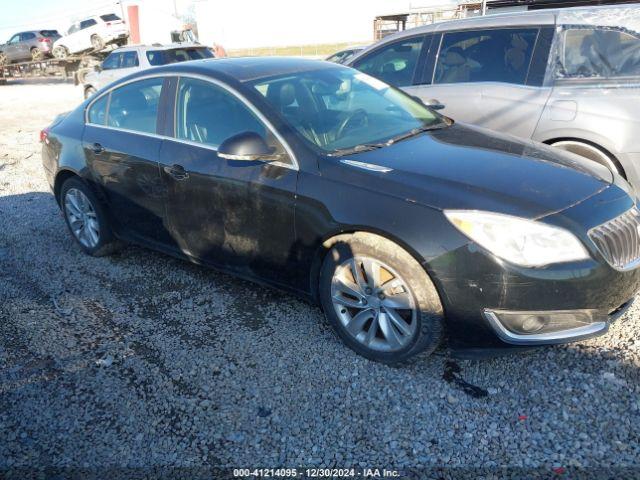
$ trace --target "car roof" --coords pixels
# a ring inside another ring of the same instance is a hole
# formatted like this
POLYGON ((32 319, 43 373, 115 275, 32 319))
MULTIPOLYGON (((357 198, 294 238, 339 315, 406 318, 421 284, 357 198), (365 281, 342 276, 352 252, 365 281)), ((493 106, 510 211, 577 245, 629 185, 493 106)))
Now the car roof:
MULTIPOLYGON (((290 57, 244 57, 234 58, 206 59, 175 63, 154 68, 154 74, 166 73, 170 74, 189 73, 221 78, 243 82, 258 80, 275 76, 336 68, 347 68, 342 66, 321 60, 315 60, 290 57)), ((127 77, 131 80, 136 77, 145 75, 149 70, 127 77)))
POLYGON ((204 45, 198 43, 188 42, 182 43, 176 43, 164 45, 148 45, 144 44, 138 45, 132 45, 124 47, 118 48, 117 51, 129 49, 136 49, 144 51, 150 50, 159 51, 171 50, 183 48, 202 48, 207 49, 208 47, 204 45))

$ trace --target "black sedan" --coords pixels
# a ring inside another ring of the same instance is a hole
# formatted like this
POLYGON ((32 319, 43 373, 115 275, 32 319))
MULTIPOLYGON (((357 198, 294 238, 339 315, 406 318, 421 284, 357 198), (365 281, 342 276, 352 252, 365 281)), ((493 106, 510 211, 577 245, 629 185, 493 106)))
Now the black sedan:
POLYGON ((640 284, 640 218, 634 193, 623 179, 596 163, 537 144, 453 122, 396 89, 355 70, 326 62, 276 58, 191 61, 138 73, 112 84, 41 132, 44 168, 72 235, 86 253, 97 256, 111 252, 122 241, 135 242, 173 255, 295 292, 321 305, 329 322, 348 346, 370 359, 392 363, 435 350, 447 332, 453 348, 472 353, 564 342, 602 334, 630 303, 640 284))

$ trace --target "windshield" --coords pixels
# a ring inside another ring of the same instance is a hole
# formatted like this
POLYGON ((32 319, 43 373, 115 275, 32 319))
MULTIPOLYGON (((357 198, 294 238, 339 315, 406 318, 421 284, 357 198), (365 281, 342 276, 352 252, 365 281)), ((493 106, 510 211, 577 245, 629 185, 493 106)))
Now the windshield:
POLYGON ((400 136, 426 128, 442 124, 442 118, 415 100, 382 82, 356 70, 343 68, 326 69, 281 76, 250 83, 284 119, 304 137, 327 153, 375 144, 378 148, 400 136))
POLYGON ((213 58, 213 53, 208 48, 202 47, 197 48, 181 48, 169 50, 152 50, 145 52, 151 66, 155 66, 181 62, 185 61, 209 58, 213 58))

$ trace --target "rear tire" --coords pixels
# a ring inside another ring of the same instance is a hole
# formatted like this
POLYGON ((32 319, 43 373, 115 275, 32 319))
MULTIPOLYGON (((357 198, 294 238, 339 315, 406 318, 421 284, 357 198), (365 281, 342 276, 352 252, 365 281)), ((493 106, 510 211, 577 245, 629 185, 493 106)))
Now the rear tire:
POLYGON ((94 95, 96 93, 96 89, 94 87, 90 86, 84 89, 84 98, 87 99, 94 95))
POLYGON ((319 294, 322 307, 327 319, 344 343, 357 353, 371 360, 389 364, 405 362, 419 354, 430 354, 437 348, 443 337, 444 328, 442 303, 434 285, 424 269, 409 253, 388 239, 368 233, 356 233, 335 244, 325 256, 320 274, 319 294))
POLYGON ((95 34, 91 36, 91 42, 92 46, 95 51, 99 51, 103 50, 105 46, 105 42, 104 41, 99 35, 95 34))
POLYGON ((86 254, 97 257, 111 254, 119 248, 120 244, 114 236, 110 227, 105 209, 89 186, 77 177, 72 177, 65 181, 61 188, 60 195, 60 203, 67 226, 74 240, 86 254))

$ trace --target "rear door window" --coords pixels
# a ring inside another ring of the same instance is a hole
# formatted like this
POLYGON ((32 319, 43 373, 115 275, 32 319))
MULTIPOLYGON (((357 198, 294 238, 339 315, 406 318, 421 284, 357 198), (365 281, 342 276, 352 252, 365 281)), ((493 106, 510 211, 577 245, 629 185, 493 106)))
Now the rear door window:
POLYGON ((637 34, 613 28, 570 28, 564 31, 556 73, 556 78, 610 78, 640 75, 640 38, 637 34))
POLYGON ((57 30, 43 30, 39 32, 43 37, 50 38, 54 37, 59 36, 59 34, 57 30))
POLYGON ((152 78, 128 84, 112 91, 109 105, 107 122, 107 126, 147 133, 156 133, 156 129, 158 109, 163 82, 163 78, 152 78))
POLYGON ((131 68, 139 66, 138 55, 136 51, 128 51, 122 53, 121 62, 121 68, 131 68))
POLYGON ((454 32, 444 33, 435 69, 434 83, 440 84, 476 82, 501 82, 515 84, 525 84, 539 29, 535 28, 524 28, 520 29, 498 29, 454 32))
POLYGON ((90 19, 80 22, 80 29, 85 29, 97 24, 96 20, 94 19, 90 19))
POLYGON ((392 85, 400 87, 412 85, 414 74, 423 44, 424 36, 419 36, 400 40, 383 46, 367 55, 355 62, 353 66, 359 70, 392 85))
POLYGON ((30 32, 26 32, 21 34, 21 41, 26 41, 34 39, 36 36, 34 33, 30 32))

